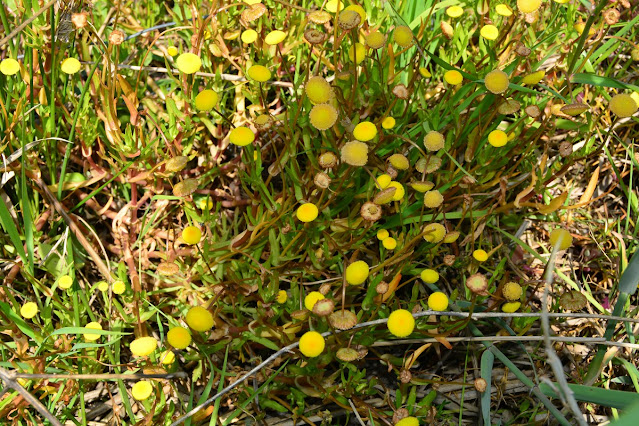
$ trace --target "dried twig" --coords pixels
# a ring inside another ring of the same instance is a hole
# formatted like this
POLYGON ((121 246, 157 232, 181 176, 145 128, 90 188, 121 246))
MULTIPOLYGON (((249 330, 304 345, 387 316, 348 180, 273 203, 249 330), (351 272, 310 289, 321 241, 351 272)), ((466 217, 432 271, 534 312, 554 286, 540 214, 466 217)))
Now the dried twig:
POLYGON ((0 379, 5 383, 6 387, 14 389, 16 391, 44 417, 54 426, 62 426, 62 424, 57 420, 37 398, 32 395, 16 381, 16 375, 0 367, 0 379))

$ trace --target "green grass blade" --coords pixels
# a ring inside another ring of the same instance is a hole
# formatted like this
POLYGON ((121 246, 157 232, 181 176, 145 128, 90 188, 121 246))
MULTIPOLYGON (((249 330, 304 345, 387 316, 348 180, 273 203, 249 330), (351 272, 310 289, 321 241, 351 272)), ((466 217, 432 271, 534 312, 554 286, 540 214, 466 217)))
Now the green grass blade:
MULTIPOLYGON (((579 401, 592 403, 609 407, 624 409, 633 405, 639 403, 639 394, 634 392, 628 392, 575 384, 567 384, 573 392, 575 399, 579 401)), ((559 398, 557 393, 548 383, 542 383, 539 387, 544 394, 550 397, 559 398)), ((555 383, 553 383, 554 388, 559 386, 555 383)))

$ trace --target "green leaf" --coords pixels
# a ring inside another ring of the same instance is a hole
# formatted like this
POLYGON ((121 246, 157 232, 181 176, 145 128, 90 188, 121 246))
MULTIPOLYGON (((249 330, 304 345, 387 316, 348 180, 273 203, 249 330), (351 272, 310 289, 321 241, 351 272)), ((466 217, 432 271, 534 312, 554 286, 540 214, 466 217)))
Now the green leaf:
POLYGON ((582 73, 577 73, 572 76, 571 82, 581 84, 588 84, 600 87, 608 87, 622 89, 626 89, 635 91, 639 91, 639 86, 622 82, 618 80, 608 77, 599 76, 594 74, 582 73))
MULTIPOLYGON (((568 384, 568 386, 573 393, 573 395, 577 401, 588 402, 609 407, 624 409, 639 403, 639 394, 634 392, 628 392, 575 384, 568 384)), ((538 386, 544 394, 550 397, 556 398, 560 397, 548 383, 543 383, 538 386)), ((558 388, 558 384, 552 383, 555 388, 558 388)))

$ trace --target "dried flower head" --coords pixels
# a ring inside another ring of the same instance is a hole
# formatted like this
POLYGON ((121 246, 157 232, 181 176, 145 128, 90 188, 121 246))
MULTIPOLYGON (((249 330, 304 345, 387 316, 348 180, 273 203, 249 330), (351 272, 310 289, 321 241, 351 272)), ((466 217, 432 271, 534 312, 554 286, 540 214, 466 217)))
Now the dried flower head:
POLYGON ((71 19, 72 23, 76 29, 80 29, 85 27, 87 25, 88 17, 88 13, 86 12, 82 12, 78 13, 74 13, 71 15, 71 19))
POLYGON ((329 187, 331 182, 331 178, 324 172, 317 172, 314 178, 314 184, 318 187, 322 189, 325 189, 329 187))
POLYGON ((502 294, 506 300, 511 301, 515 301, 520 299, 522 295, 522 287, 518 283, 512 282, 507 282, 502 289, 502 294))
POLYGON ((352 166, 363 166, 367 164, 368 160, 368 145, 362 142, 356 141, 352 141, 346 143, 341 150, 341 160, 346 163, 352 166))
POLYGON ((118 30, 115 30, 110 33, 109 38, 109 43, 118 46, 116 45, 120 45, 124 42, 125 36, 125 35, 122 31, 118 30))
POLYGON ((309 21, 310 21, 316 24, 322 25, 327 23, 331 21, 331 16, 328 12, 319 10, 318 10, 311 12, 308 16, 309 21))
POLYGON ((332 299, 323 298, 325 299, 318 300, 314 305, 312 311, 314 314, 319 316, 324 317, 328 316, 334 312, 335 305, 332 299))
POLYGON ((360 214, 363 219, 372 222, 374 222, 380 219, 382 215, 382 208, 378 205, 372 202, 365 202, 362 206, 360 210, 360 214))
POLYGON ((504 92, 508 89, 509 84, 509 80, 508 75, 504 72, 498 69, 496 69, 488 73, 485 77, 484 81, 486 89, 495 94, 500 94, 504 92))
POLYGON ((480 295, 487 295, 488 281, 484 275, 480 273, 476 273, 467 278, 466 283, 466 287, 473 293, 480 295))
POLYGON ((337 163, 337 156, 332 152, 326 152, 324 153, 323 153, 319 156, 318 161, 321 167, 326 168, 330 168, 334 167, 337 163))
POLYGON ((410 183, 410 186, 415 190, 422 193, 426 192, 430 190, 434 187, 434 183, 429 181, 414 181, 410 183))
POLYGON ((444 148, 445 142, 444 135, 439 132, 435 131, 430 131, 425 135, 424 140, 424 145, 427 150, 433 152, 439 151, 440 149, 444 148))
POLYGON ((351 328, 358 324, 357 316, 353 312, 346 310, 339 310, 332 313, 329 317, 329 322, 331 325, 333 327, 340 330, 346 330, 351 328))
POLYGON ((409 169, 410 165, 408 158, 406 157, 402 154, 392 154, 388 159, 389 162, 395 169, 400 170, 405 170, 409 169))
POLYGON ((521 105, 518 101, 511 99, 507 99, 499 105, 497 109, 499 113, 505 115, 509 115, 514 113, 520 110, 521 106, 521 105))
POLYGON ((341 11, 338 17, 338 22, 337 20, 338 25, 343 31, 348 31, 352 29, 357 28, 362 21, 361 16, 356 11, 352 10, 344 9, 346 10, 341 11))
POLYGON ((398 98, 404 100, 406 100, 410 98, 410 92, 407 87, 403 84, 398 84, 393 88, 392 93, 398 98))
POLYGON ((304 34, 304 38, 312 45, 318 45, 322 43, 326 40, 326 35, 322 32, 314 28, 309 28, 305 30, 304 34))

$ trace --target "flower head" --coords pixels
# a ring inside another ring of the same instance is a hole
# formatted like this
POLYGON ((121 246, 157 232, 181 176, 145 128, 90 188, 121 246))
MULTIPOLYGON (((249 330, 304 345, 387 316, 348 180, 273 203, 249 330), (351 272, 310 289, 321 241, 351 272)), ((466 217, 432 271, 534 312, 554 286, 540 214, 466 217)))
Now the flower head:
POLYGON ((153 387, 150 381, 143 380, 135 383, 131 390, 132 395, 136 400, 141 401, 145 400, 150 397, 153 390, 153 387))
POLYGON ((367 46, 373 49, 379 49, 383 47, 386 42, 386 36, 378 31, 373 31, 365 37, 365 42, 367 46))
POLYGON ((283 304, 287 301, 288 297, 288 296, 285 290, 279 290, 277 295, 277 299, 276 299, 279 304, 283 304))
POLYGON ((432 284, 436 283, 439 279, 439 273, 436 271, 432 269, 425 269, 420 273, 420 277, 425 283, 430 284, 432 284))
POLYGON ((317 129, 323 131, 328 129, 333 126, 336 122, 338 117, 338 113, 335 107, 330 104, 324 104, 326 103, 316 105, 312 108, 309 114, 310 123, 317 129))
POLYGON ((173 347, 177 349, 184 349, 190 345, 192 339, 189 331, 185 328, 180 326, 172 327, 167 334, 167 340, 169 344, 173 347))
POLYGON ((255 139, 255 134, 250 128, 243 126, 232 129, 229 135, 229 139, 231 143, 240 146, 245 146, 251 144, 255 139))
POLYGON ((305 86, 305 93, 312 103, 317 104, 322 104, 327 102, 334 96, 331 86, 323 77, 319 76, 312 76, 308 81, 305 86))
POLYGON ((325 7, 328 11, 332 13, 336 13, 338 9, 339 10, 344 10, 344 5, 341 0, 329 0, 325 5, 325 7))
POLYGON ((175 360, 175 355, 172 350, 167 350, 163 352, 162 352, 159 357, 160 362, 164 365, 172 365, 175 360))
POLYGON ((541 70, 534 72, 523 77, 520 83, 524 85, 533 85, 537 84, 544 78, 545 74, 544 70, 541 70))
POLYGON ((81 68, 81 63, 75 58, 67 58, 61 62, 61 71, 69 75, 77 73, 81 68))
POLYGON ((192 245, 198 244, 200 242, 202 235, 200 228, 196 226, 191 225, 186 227, 185 227, 182 233, 182 238, 187 244, 192 245))
POLYGON ((419 421, 416 417, 410 416, 409 416, 402 419, 394 425, 397 426, 419 426, 419 421))
POLYGON ((505 4, 497 4, 495 7, 497 14, 502 16, 507 17, 511 16, 513 13, 512 9, 507 5, 505 4))
POLYGON ((366 53, 365 46, 360 43, 356 43, 350 47, 348 51, 348 56, 351 61, 357 63, 355 64, 359 64, 365 59, 366 53))
POLYGON ((480 31, 480 35, 484 38, 488 40, 496 40, 499 34, 499 31, 496 26, 489 24, 484 26, 483 26, 480 31))
POLYGON ((636 113, 639 108, 637 102, 633 99, 631 95, 623 94, 617 94, 611 98, 609 105, 610 110, 620 118, 629 117, 636 113))
POLYGON ((350 5, 345 8, 345 10, 354 11, 358 13, 361 19, 361 24, 365 23, 367 18, 366 13, 363 7, 359 5, 350 5))
POLYGON ((123 294, 126 290, 126 286, 124 282, 120 280, 119 280, 112 282, 112 289, 114 293, 118 295, 123 294))
POLYGON ((393 250, 396 248, 397 244, 397 240, 394 238, 389 236, 389 237, 386 238, 382 240, 382 245, 388 250, 393 250))
MULTIPOLYGON (((101 335, 100 334, 88 333, 83 334, 83 335, 86 341, 92 342, 97 340, 99 339, 101 335)), ((85 328, 96 330, 102 330, 102 326, 97 322, 91 322, 87 324, 86 323, 85 328)))
POLYGON ((97 289, 102 292, 106 292, 108 290, 109 286, 107 282, 105 281, 101 281, 97 283, 97 289))
POLYGON ((21 316, 26 319, 30 319, 34 317, 38 312, 38 307, 36 303, 32 302, 27 302, 21 307, 20 312, 21 316))
POLYGON ((504 303, 502 306, 502 311, 506 313, 513 313, 517 311, 520 307, 521 306, 521 302, 507 302, 509 303, 504 303))
POLYGON ((539 9, 541 5, 542 0, 517 0, 517 6, 520 12, 525 13, 532 13, 539 9))
POLYGON ((379 189, 383 189, 387 188, 392 180, 391 176, 387 174, 382 174, 376 178, 376 185, 377 185, 379 189))
POLYGON ((364 261, 360 260, 352 263, 348 265, 345 271, 345 278, 347 283, 351 285, 359 285, 365 282, 369 275, 369 265, 364 261))
POLYGON ((488 138, 488 140, 489 144, 495 147, 500 147, 505 146, 508 141, 508 137, 507 135, 504 131, 497 129, 489 133, 488 138))
POLYGON ((444 135, 437 131, 431 131, 426 134, 424 138, 424 142, 425 148, 429 151, 434 152, 438 151, 443 148, 445 144, 445 140, 444 135))
POLYGON ((415 325, 415 319, 409 311, 403 309, 399 309, 392 312, 388 318, 387 325, 388 328, 391 333, 392 334, 397 337, 405 337, 409 335, 413 332, 415 325))
POLYGON ((58 284, 59 288, 64 289, 68 289, 73 285, 73 281, 72 277, 68 275, 63 275, 65 276, 61 276, 58 280, 58 284))
POLYGON ((353 135, 357 140, 365 142, 373 139, 377 134, 377 128, 373 123, 365 121, 360 123, 356 125, 353 131, 353 135))
POLYGON ((506 91, 509 84, 509 80, 508 75, 504 72, 498 69, 497 69, 490 72, 486 75, 484 80, 486 89, 495 94, 500 94, 506 91))
POLYGON ((430 309, 434 311, 444 311, 447 309, 449 301, 447 295, 442 292, 433 292, 428 298, 427 302, 430 309))
POLYGON ((432 223, 425 226, 423 232, 423 237, 427 242, 434 243, 438 243, 443 240, 446 233, 445 227, 438 223, 432 223))
POLYGON ((476 261, 477 260, 479 262, 484 262, 488 259, 488 255, 486 251, 482 249, 477 249, 472 254, 476 261))
POLYGON ((376 236, 378 239, 378 240, 382 241, 390 236, 389 231, 385 229, 381 229, 377 231, 376 236))
POLYGON ((407 170, 410 166, 410 164, 408 158, 402 154, 392 154, 388 159, 389 162, 393 167, 394 168, 398 170, 407 170))
POLYGON ((312 291, 314 292, 310 292, 305 298, 304 301, 304 305, 309 311, 313 311, 313 306, 320 300, 324 299, 325 297, 323 294, 317 291, 312 291))
POLYGON ((167 47, 167 53, 171 56, 173 57, 177 55, 178 53, 178 48, 172 45, 167 47))
POLYGON ((450 71, 446 71, 444 75, 444 79, 447 83, 452 85, 456 85, 460 84, 463 80, 463 76, 462 75, 459 71, 455 70, 448 70, 450 71))
POLYGON ((463 15, 463 8, 459 6, 451 6, 446 9, 446 13, 449 17, 453 18, 457 18, 463 15))
POLYGON ((305 356, 310 358, 319 356, 323 351, 325 347, 325 340, 323 336, 319 333, 315 331, 308 331, 300 338, 299 345, 300 352, 305 356))
POLYGON ((256 41, 258 34, 255 30, 251 29, 249 29, 242 32, 241 37, 242 42, 246 44, 250 44, 256 41))
POLYGON ((264 37, 264 42, 269 45, 276 45, 282 42, 286 37, 286 33, 282 31, 278 30, 275 30, 270 32, 264 37))
POLYGON ((415 181, 410 183, 410 186, 416 191, 424 193, 430 190, 434 187, 434 183, 429 181, 415 181))
POLYGON ((573 239, 570 233, 564 229, 558 228, 553 230, 550 234, 550 242, 551 246, 558 245, 559 250, 564 250, 569 248, 572 244, 573 239))
POLYGON ((440 206, 443 202, 443 195, 437 190, 432 190, 424 193, 424 203, 425 207, 430 208, 436 208, 440 206))
POLYGON ((131 342, 130 347, 131 353, 135 356, 139 357, 148 356, 156 350, 158 342, 155 338, 148 336, 144 336, 136 339, 131 342))
POLYGON ((395 43, 401 47, 409 47, 413 42, 413 33, 411 29, 407 26, 399 26, 394 29, 393 35, 393 39, 395 43))
POLYGON ((383 119, 381 124, 384 129, 391 129, 395 126, 396 122, 395 118, 388 116, 390 117, 386 117, 383 119))
POLYGON ((196 108, 200 111, 209 111, 214 108, 217 103, 219 99, 218 94, 214 91, 210 89, 205 89, 200 92, 195 98, 194 103, 196 108))
POLYGON ((315 220, 318 216, 319 211, 317 206, 312 203, 305 203, 297 208, 296 214, 297 218, 302 222, 311 222, 315 220))
POLYGON ((201 67, 202 63, 200 57, 192 53, 186 52, 188 53, 183 53, 177 57, 176 62, 175 62, 178 69, 182 72, 186 74, 193 74, 199 71, 201 67))
POLYGON ((513 282, 509 282, 504 285, 502 292, 505 299, 511 302, 516 301, 520 299, 522 294, 522 290, 521 286, 517 283, 513 282))
POLYGON ((364 166, 368 161, 368 145, 362 142, 356 141, 352 141, 345 143, 341 150, 341 160, 346 163, 352 166, 364 166))
POLYGON ((271 77, 271 73, 269 69, 264 66, 260 65, 253 65, 247 70, 247 74, 250 79, 260 82, 264 82, 268 81, 271 77))
POLYGON ((396 181, 391 181, 388 187, 391 188, 395 188, 396 190, 393 196, 392 197, 392 201, 401 201, 403 198, 405 194, 405 190, 402 184, 396 181))
POLYGON ((337 22, 338 26, 344 31, 348 31, 355 28, 359 26, 362 22, 361 16, 356 11, 347 9, 340 12, 337 22))
POLYGON ((200 306, 194 306, 188 310, 185 320, 189 327, 194 330, 200 332, 205 332, 211 329, 214 325, 214 321, 213 316, 210 311, 200 306))
POLYGON ((0 62, 0 72, 5 75, 10 76, 16 74, 20 69, 20 64, 15 59, 11 58, 6 58, 0 62))

